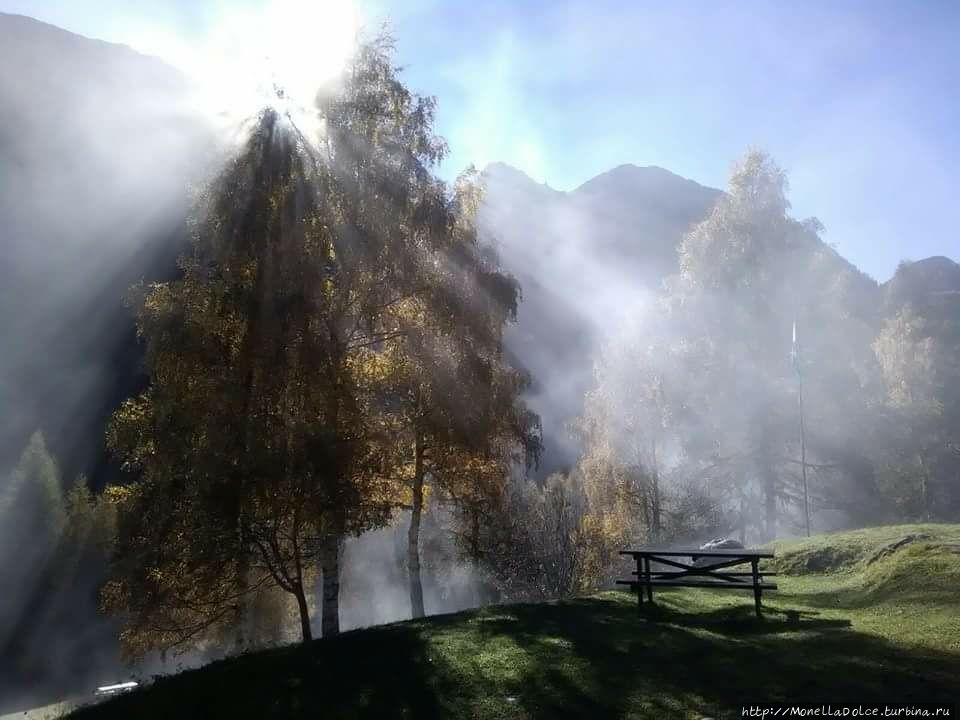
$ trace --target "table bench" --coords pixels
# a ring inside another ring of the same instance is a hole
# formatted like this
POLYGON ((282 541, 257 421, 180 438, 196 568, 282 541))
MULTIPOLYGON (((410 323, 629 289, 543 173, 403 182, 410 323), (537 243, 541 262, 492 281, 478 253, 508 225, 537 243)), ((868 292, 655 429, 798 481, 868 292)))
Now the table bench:
POLYGON ((672 550, 638 549, 620 551, 621 555, 631 555, 636 563, 635 579, 615 581, 619 585, 626 585, 637 591, 638 605, 642 611, 645 591, 649 603, 653 604, 653 587, 688 587, 753 590, 756 613, 761 618, 761 597, 764 590, 777 590, 776 584, 764 581, 777 573, 758 570, 760 560, 774 558, 773 552, 748 549, 696 550, 672 550), (726 569, 750 563, 751 572, 731 572, 726 569), (652 562, 672 569, 662 570, 651 570, 652 562), (688 562, 681 558, 689 558, 688 562))

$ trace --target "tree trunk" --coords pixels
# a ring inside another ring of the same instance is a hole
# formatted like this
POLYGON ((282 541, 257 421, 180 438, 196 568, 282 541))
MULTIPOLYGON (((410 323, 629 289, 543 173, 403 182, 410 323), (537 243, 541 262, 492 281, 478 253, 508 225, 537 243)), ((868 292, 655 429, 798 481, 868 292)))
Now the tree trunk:
POLYGON ((921 471, 919 474, 920 482, 921 504, 922 520, 929 522, 931 517, 928 495, 929 474, 927 465, 924 461, 923 452, 918 455, 921 471))
MULTIPOLYGON (((302 643, 309 643, 313 640, 309 611, 305 593, 302 583, 295 588, 294 592, 297 602, 301 626, 302 638, 302 643)), ((326 630, 323 634, 326 635, 326 630)))
MULTIPOLYGON (((762 486, 764 505, 764 541, 771 541, 775 539, 777 531, 777 496, 778 486, 776 472, 772 458, 773 454, 771 450, 772 441, 769 430, 761 424, 755 447, 757 472, 762 486)), ((764 416, 759 419, 760 424, 768 422, 768 418, 764 416)))
POLYGON ((322 558, 322 637, 329 637, 339 634, 339 601, 340 581, 339 577, 340 537, 338 533, 329 533, 323 541, 322 558))
MULTIPOLYGON (((247 649, 251 639, 249 636, 250 614, 248 595, 249 584, 248 580, 249 566, 249 558, 245 548, 241 546, 240 555, 238 562, 237 578, 238 584, 238 593, 234 614, 236 635, 235 640, 235 649, 237 653, 241 653, 247 649)), ((245 531, 240 531, 241 538, 245 537, 245 531)))
POLYGON ((474 579, 473 586, 473 596, 474 606, 478 607, 482 604, 480 594, 480 542, 479 535, 480 533, 479 510, 476 506, 471 509, 471 534, 470 539, 471 553, 471 561, 474 579))
POLYGON ((776 485, 775 474, 772 467, 766 464, 763 469, 764 488, 765 496, 765 533, 767 542, 776 539, 777 525, 776 496, 776 485))
POLYGON ((654 437, 651 444, 652 474, 652 528, 654 543, 660 543, 662 532, 661 503, 659 480, 659 471, 656 452, 657 442, 656 436, 654 437))
POLYGON ((421 618, 425 616, 421 575, 419 549, 419 541, 423 500, 424 469, 423 464, 423 450, 419 430, 415 434, 415 472, 413 482, 413 492, 411 518, 408 534, 408 565, 411 605, 411 613, 413 618, 421 618))
POLYGON ((739 512, 739 540, 742 545, 745 545, 746 541, 747 511, 747 505, 745 491, 741 487, 739 501, 740 501, 739 512))
POLYGON ((653 524, 651 507, 652 509, 651 493, 648 493, 645 488, 638 481, 634 484, 640 486, 636 488, 636 492, 639 496, 639 503, 642 521, 648 538, 652 543, 652 530, 653 524))

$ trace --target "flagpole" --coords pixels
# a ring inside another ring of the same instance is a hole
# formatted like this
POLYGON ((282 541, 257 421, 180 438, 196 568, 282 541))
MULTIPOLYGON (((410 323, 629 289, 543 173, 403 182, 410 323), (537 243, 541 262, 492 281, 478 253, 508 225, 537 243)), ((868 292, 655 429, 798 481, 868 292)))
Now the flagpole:
POLYGON ((801 460, 806 537, 811 535, 808 496, 808 489, 805 444, 805 428, 803 404, 803 385, 799 346, 797 339, 796 323, 794 320, 793 329, 793 348, 792 352, 794 363, 798 378, 798 398, 800 429, 801 460))

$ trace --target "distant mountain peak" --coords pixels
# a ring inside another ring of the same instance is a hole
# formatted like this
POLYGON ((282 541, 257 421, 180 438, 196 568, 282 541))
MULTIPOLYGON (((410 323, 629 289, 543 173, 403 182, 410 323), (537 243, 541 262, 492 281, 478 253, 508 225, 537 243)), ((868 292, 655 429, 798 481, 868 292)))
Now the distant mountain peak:
POLYGON ((525 172, 514 166, 502 161, 495 161, 486 165, 480 174, 484 175, 502 177, 511 177, 519 179, 523 179, 533 184, 539 184, 525 172))
POLYGON ((938 270, 943 269, 951 272, 960 269, 957 262, 945 256, 940 255, 936 256, 931 256, 917 261, 909 262, 908 267, 918 270, 938 270))
POLYGON ((921 279, 927 283, 947 283, 952 284, 960 282, 960 264, 945 256, 933 256, 915 261, 903 261, 897 269, 892 280, 905 277, 921 279))
POLYGON ((695 181, 681 176, 657 165, 641 166, 633 164, 621 164, 588 180, 571 192, 576 194, 599 193, 604 194, 615 188, 623 188, 642 191, 658 190, 671 192, 674 188, 684 187, 691 191, 700 191, 712 194, 720 194, 719 190, 701 185, 695 181))
POLYGON ((657 165, 642 166, 631 163, 623 163, 616 166, 602 175, 617 175, 643 173, 663 174, 678 177, 675 173, 657 165))
POLYGON ((508 163, 501 161, 494 161, 487 164, 483 171, 484 172, 503 172, 521 174, 526 175, 523 171, 508 163))
POLYGON ((602 194, 618 189, 648 193, 653 190, 670 191, 679 187, 686 187, 689 191, 705 193, 709 195, 720 194, 719 190, 702 185, 693 180, 683 177, 657 165, 643 166, 626 163, 594 176, 571 191, 560 191, 550 186, 548 182, 539 182, 517 167, 502 161, 495 161, 488 164, 482 171, 482 175, 489 179, 495 179, 500 182, 507 181, 544 189, 559 193, 574 195, 597 193, 602 194))
POLYGON ((960 291, 960 264, 945 256, 933 256, 915 261, 905 261, 900 264, 892 278, 883 285, 888 305, 894 307, 906 304, 923 305, 932 299, 949 295, 954 296, 960 291))

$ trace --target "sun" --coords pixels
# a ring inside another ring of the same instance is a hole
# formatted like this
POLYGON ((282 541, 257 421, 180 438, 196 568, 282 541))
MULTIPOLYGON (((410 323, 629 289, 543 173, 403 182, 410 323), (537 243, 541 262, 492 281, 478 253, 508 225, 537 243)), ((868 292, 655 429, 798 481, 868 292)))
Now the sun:
POLYGON ((206 112, 226 123, 242 122, 269 106, 295 120, 306 134, 319 128, 314 108, 317 90, 341 72, 354 47, 359 25, 353 3, 348 0, 269 0, 253 8, 235 5, 226 5, 200 49, 192 54, 187 71, 197 84, 199 101, 206 112))

